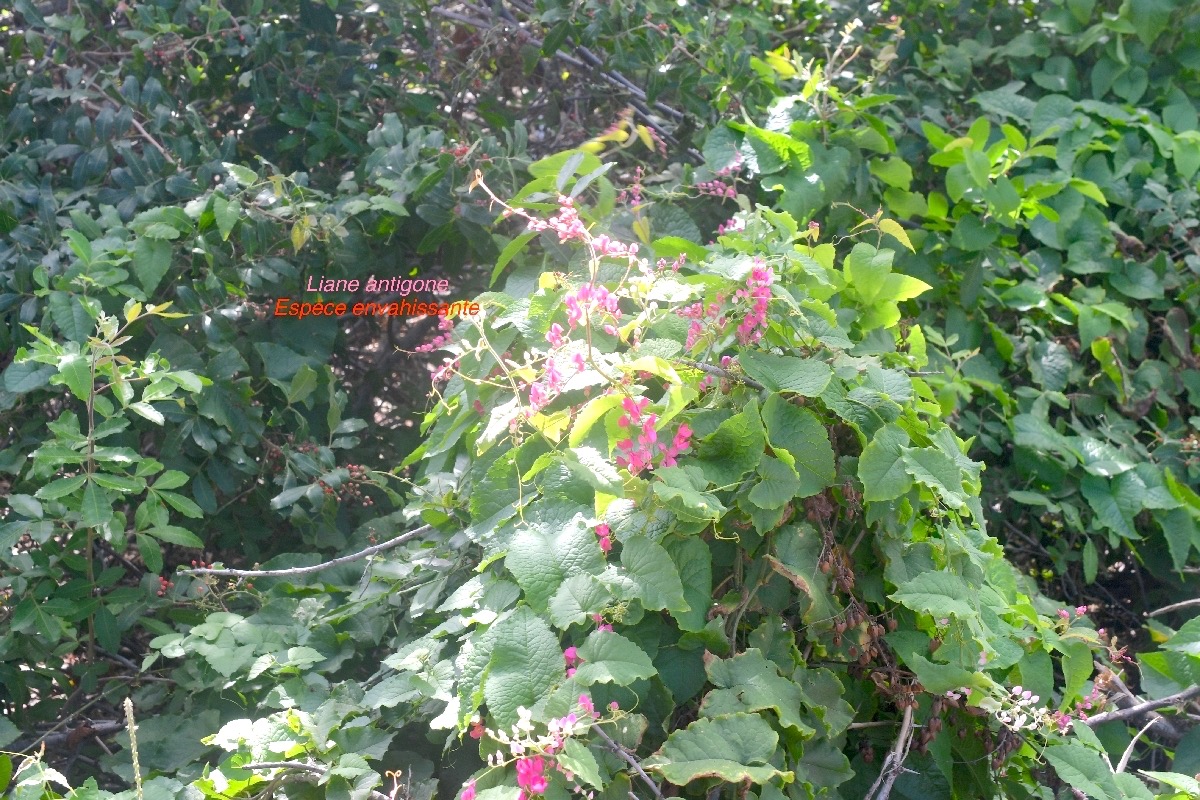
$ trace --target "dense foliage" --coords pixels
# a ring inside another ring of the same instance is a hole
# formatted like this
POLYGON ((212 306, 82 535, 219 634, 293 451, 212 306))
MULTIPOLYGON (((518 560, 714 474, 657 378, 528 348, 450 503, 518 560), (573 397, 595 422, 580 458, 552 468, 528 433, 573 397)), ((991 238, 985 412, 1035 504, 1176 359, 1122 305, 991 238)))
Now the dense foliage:
POLYGON ((0 13, 0 315, 0 469, 6 504, 0 537, 0 781, 16 797, 344 798, 715 797, 1179 798, 1200 796, 1196 574, 1200 565, 1200 322, 1200 7, 1177 0, 845 6, 658 2, 440 4, 229 0, 40 4, 21 0, 0 13), (318 280, 444 280, 438 301, 476 296, 482 313, 453 320, 393 316, 277 317, 277 299, 394 302, 419 296, 408 288, 311 293, 318 280))

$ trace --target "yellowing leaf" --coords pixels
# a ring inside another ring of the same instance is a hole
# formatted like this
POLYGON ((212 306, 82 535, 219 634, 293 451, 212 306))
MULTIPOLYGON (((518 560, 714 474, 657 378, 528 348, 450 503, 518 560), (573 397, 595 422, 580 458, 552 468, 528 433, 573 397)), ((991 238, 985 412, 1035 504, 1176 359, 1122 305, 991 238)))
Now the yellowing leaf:
POLYGON ((632 228, 634 232, 642 243, 646 244, 650 244, 650 224, 648 218, 643 217, 634 221, 632 228))
POLYGON ((915 253, 915 249, 907 233, 901 225, 894 220, 888 219, 881 219, 878 223, 878 227, 881 232, 889 235, 896 239, 910 251, 915 253))

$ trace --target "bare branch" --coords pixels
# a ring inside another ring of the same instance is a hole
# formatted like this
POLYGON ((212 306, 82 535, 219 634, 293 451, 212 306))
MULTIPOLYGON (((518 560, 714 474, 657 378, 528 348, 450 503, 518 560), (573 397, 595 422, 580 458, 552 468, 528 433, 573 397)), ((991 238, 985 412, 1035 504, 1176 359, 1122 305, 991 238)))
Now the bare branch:
POLYGON ((906 705, 901 722, 901 728, 896 740, 883 762, 879 776, 865 796, 865 800, 887 800, 893 786, 903 769, 903 763, 909 751, 909 747, 914 730, 913 721, 913 709, 911 705, 906 705))
POLYGON ((598 733, 615 753, 622 757, 630 765, 653 792, 657 800, 664 800, 664 796, 656 783, 649 777, 640 764, 627 750, 609 736, 599 725, 592 727, 592 730, 598 733))
POLYGON ((1137 735, 1133 737, 1120 759, 1115 771, 1116 773, 1124 772, 1135 748, 1135 745, 1148 730, 1149 728, 1163 719, 1161 716, 1156 716, 1144 725, 1137 735))
POLYGON ((685 359, 679 359, 680 363, 692 368, 697 369, 707 374, 737 382, 758 390, 761 390, 765 388, 762 384, 744 375, 739 375, 717 366, 685 359))
POLYGON ((1085 722, 1090 728, 1109 722, 1133 719, 1158 709, 1181 704, 1195 697, 1200 696, 1200 686, 1195 686, 1183 691, 1158 700, 1146 700, 1122 709, 1102 713, 1091 717, 1085 722))
POLYGON ((1200 606, 1200 598, 1195 598, 1176 603, 1163 607, 1148 613, 1147 617, 1154 617, 1158 616, 1182 609, 1200 606))
POLYGON ((285 577, 316 573, 342 564, 354 562, 397 546, 432 531, 434 526, 425 525, 384 542, 377 544, 360 551, 312 566, 279 569, 257 570, 199 568, 180 569, 181 574, 199 575, 203 574, 232 577, 285 577))

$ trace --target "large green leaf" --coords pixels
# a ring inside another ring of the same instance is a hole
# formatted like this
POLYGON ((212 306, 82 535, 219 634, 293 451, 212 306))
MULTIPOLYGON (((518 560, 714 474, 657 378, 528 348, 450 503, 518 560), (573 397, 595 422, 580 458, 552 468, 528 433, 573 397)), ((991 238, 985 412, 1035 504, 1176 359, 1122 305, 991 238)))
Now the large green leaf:
POLYGON ((684 614, 690 610, 684 595, 684 590, 678 569, 668 553, 661 545, 639 535, 631 538, 624 543, 621 553, 621 562, 625 574, 636 587, 637 596, 645 608, 653 610, 668 610, 674 615, 684 614))
POLYGON ((500 727, 507 728, 518 720, 518 707, 533 708, 536 703, 546 697, 550 690, 565 678, 565 666, 558 640, 544 620, 528 607, 522 606, 509 616, 496 623, 484 693, 488 708, 500 727))
POLYGON ((650 678, 657 674, 649 656, 633 642, 618 633, 604 631, 594 631, 577 651, 582 661, 574 677, 579 684, 588 685, 596 683, 612 683, 623 686, 628 685, 637 680, 650 678))
POLYGON ((803 613, 803 620, 809 624, 829 624, 833 617, 840 612, 840 608, 833 600, 828 576, 819 570, 818 564, 823 547, 822 537, 810 524, 788 525, 776 533, 775 556, 767 556, 767 562, 775 571, 787 579, 809 602, 803 613))
POLYGON ((824 390, 832 376, 832 370, 825 362, 815 359, 776 354, 755 350, 745 349, 739 354, 738 362, 746 373, 771 391, 795 393, 807 397, 818 397, 824 390))
POLYGON ((768 709, 774 711, 783 725, 806 737, 813 735, 814 729, 805 723, 800 716, 800 709, 805 699, 800 687, 788 679, 779 675, 776 665, 766 659, 758 649, 751 648, 733 658, 711 660, 705 668, 711 682, 715 688, 706 695, 701 707, 702 713, 710 717, 719 717, 740 712, 756 712, 768 709))
POLYGON ((779 395, 771 395, 763 406, 762 417, 767 433, 767 437, 775 453, 785 460, 789 457, 800 481, 795 496, 799 498, 806 497, 819 493, 834 482, 836 475, 834 454, 825 425, 812 411, 796 406, 779 395))
POLYGON ((599 548, 598 540, 581 515, 577 515, 558 530, 547 525, 535 524, 521 530, 513 537, 505 563, 523 590, 531 605, 538 609, 543 609, 565 579, 581 573, 598 574, 604 569, 603 555, 599 548))
POLYGON ((779 735, 758 715, 738 713, 715 719, 702 719, 694 722, 685 729, 673 732, 658 753, 643 762, 647 770, 659 772, 671 783, 682 786, 698 778, 717 778, 728 783, 739 783, 747 780, 760 784, 777 777, 789 782, 794 775, 777 769, 769 763, 775 754, 779 735))
POLYGON ((937 448, 917 448, 901 447, 905 469, 914 480, 934 490, 948 506, 955 509, 961 508, 967 503, 967 496, 962 487, 963 476, 959 467, 953 459, 937 448))
POLYGON ((891 500, 907 492, 913 483, 905 466, 903 450, 909 443, 909 436, 895 424, 889 424, 878 431, 864 450, 859 460, 859 476, 864 488, 863 498, 868 501, 891 500))
POLYGON ((923 573, 902 584, 890 597, 911 609, 928 613, 937 619, 952 616, 963 617, 973 617, 979 615, 971 599, 977 595, 961 576, 948 572, 938 571, 923 573))
POLYGON ((147 293, 153 293, 167 273, 170 267, 172 252, 171 242, 166 239, 143 236, 136 241, 133 252, 133 267, 139 282, 147 293))
POLYGON ((684 589, 684 598, 689 608, 686 612, 680 612, 675 615, 681 629, 685 631, 700 631, 706 626, 708 609, 712 602, 712 553, 708 544, 696 536, 683 539, 674 538, 664 545, 676 566, 684 589))
POLYGON ((1064 744, 1057 744, 1047 747, 1043 754, 1048 763, 1053 767, 1063 781, 1072 788, 1082 791, 1095 800, 1117 800, 1123 796, 1112 783, 1111 770, 1100 754, 1075 741, 1071 741, 1064 744))
POLYGON ((746 409, 721 423, 714 432, 699 442, 696 449, 697 461, 709 481, 719 486, 732 485, 757 466, 763 454, 764 434, 757 404, 752 402, 746 409))

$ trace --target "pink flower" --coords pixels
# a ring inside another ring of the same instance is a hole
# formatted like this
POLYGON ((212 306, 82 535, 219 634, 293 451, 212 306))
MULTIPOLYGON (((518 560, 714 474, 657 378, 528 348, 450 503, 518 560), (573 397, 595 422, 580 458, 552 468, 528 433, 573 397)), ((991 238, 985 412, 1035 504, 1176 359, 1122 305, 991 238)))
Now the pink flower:
POLYGON ((564 331, 561 325, 557 323, 553 323, 549 331, 546 335, 547 341, 554 347, 561 347, 564 343, 563 335, 564 331))
POLYGON ((586 714, 594 716, 596 712, 593 702, 589 695, 585 694, 581 694, 578 699, 578 703, 586 714))
POLYGON ((564 652, 564 659, 568 667, 569 666, 574 666, 579 663, 581 660, 578 655, 577 648, 573 646, 569 646, 564 652))
POLYGON ((1077 616, 1084 616, 1088 610, 1086 606, 1079 606, 1074 609, 1077 616))
POLYGON ((545 761, 540 755, 535 757, 519 759, 516 764, 517 778, 520 788, 532 794, 543 794, 549 785, 544 773, 545 767, 545 761))
POLYGON ((475 800, 476 795, 475 784, 475 780, 471 779, 466 784, 461 795, 461 800, 475 800))
POLYGON ((1059 609, 1057 613, 1060 618, 1064 620, 1070 620, 1070 612, 1066 609, 1059 609))

